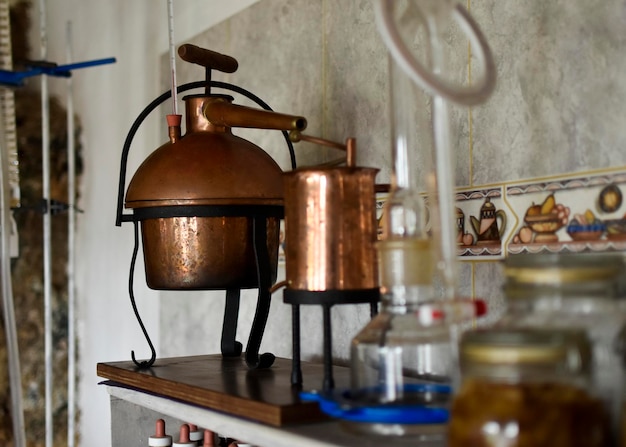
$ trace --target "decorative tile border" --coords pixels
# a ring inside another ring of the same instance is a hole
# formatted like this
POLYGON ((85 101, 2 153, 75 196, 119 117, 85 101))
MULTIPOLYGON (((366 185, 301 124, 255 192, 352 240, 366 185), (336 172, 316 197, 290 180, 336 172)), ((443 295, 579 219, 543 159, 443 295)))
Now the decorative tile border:
POLYGON ((457 224, 461 235, 470 234, 459 238, 459 255, 462 260, 501 259, 509 254, 551 252, 585 252, 626 251, 626 208, 622 199, 626 185, 626 172, 621 171, 612 173, 580 174, 547 180, 526 181, 498 186, 459 190, 456 197, 457 207, 457 224), (468 229, 468 215, 470 222, 468 229))

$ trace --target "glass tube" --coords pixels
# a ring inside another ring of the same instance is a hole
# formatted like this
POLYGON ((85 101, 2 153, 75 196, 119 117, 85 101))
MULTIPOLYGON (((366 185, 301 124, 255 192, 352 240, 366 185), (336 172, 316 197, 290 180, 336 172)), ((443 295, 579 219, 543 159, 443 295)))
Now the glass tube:
POLYGON ((393 171, 391 194, 385 204, 383 212, 383 237, 377 244, 382 305, 380 313, 352 340, 352 388, 356 396, 366 402, 387 403, 401 403, 435 408, 447 399, 438 395, 436 404, 429 400, 433 395, 415 391, 414 384, 429 384, 448 385, 451 380, 452 361, 449 325, 445 318, 433 318, 432 303, 437 300, 433 286, 435 273, 435 243, 429 217, 434 213, 428 192, 435 179, 432 160, 432 130, 427 112, 429 108, 427 96, 417 88, 396 64, 390 61, 393 171))
POLYGON ((390 195, 384 206, 382 222, 383 229, 382 240, 378 243, 380 280, 383 305, 404 306, 433 299, 432 285, 433 265, 432 252, 433 246, 429 229, 429 212, 424 195, 428 189, 427 180, 432 170, 430 151, 417 150, 421 147, 430 147, 432 143, 427 116, 427 97, 415 87, 394 61, 390 58, 389 68, 391 84, 391 141, 393 160, 392 183, 390 195))

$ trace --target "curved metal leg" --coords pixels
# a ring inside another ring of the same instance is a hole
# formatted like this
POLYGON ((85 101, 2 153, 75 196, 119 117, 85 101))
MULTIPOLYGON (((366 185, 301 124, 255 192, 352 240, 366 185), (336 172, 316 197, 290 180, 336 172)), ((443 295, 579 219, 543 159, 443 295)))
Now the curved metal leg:
POLYGON ((226 297, 225 310, 222 329, 221 348, 222 355, 225 357, 239 357, 242 352, 242 344, 236 340, 236 336, 240 299, 240 289, 226 289, 226 297))
POLYGON ((273 363, 275 359, 274 355, 270 353, 266 353, 259 355, 259 351, 269 312, 271 295, 270 291, 271 281, 271 272, 269 262, 269 255, 267 245, 267 224, 265 216, 255 216, 253 219, 253 241, 257 266, 257 274, 259 287, 259 291, 256 310, 246 350, 245 357, 248 367, 252 369, 263 368, 269 368, 273 363))
POLYGON ((151 351, 151 356, 149 360, 139 361, 136 358, 134 350, 131 353, 131 357, 134 364, 140 369, 146 369, 151 367, 154 363, 156 359, 156 351, 143 322, 139 314, 134 295, 133 289, 135 264, 136 262, 139 244, 139 235, 138 224, 135 220, 134 225, 134 247, 131 261, 131 265, 129 275, 129 294, 132 307, 137 320, 151 351))

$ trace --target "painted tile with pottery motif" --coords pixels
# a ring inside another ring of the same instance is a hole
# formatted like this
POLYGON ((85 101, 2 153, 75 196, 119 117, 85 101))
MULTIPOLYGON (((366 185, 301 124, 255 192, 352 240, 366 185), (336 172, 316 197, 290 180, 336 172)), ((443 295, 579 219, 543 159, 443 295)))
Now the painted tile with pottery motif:
POLYGON ((504 256, 503 244, 508 238, 512 228, 515 224, 512 213, 503 197, 503 186, 484 188, 485 189, 458 190, 456 194, 456 218, 458 253, 463 260, 468 258, 477 259, 496 259, 504 256))

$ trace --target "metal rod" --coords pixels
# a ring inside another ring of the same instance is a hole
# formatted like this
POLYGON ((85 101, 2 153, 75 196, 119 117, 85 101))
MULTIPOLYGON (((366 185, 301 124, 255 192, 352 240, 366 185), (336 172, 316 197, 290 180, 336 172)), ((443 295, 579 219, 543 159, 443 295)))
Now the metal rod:
MULTIPOLYGON (((74 447, 75 443, 76 397, 76 342, 75 319, 76 296, 75 291, 75 229, 76 207, 76 177, 74 109, 72 77, 67 79, 67 145, 68 167, 68 263, 67 267, 68 285, 68 382, 68 400, 67 441, 68 447, 74 447)), ((66 33, 66 46, 67 62, 71 63, 73 58, 72 49, 72 24, 68 21, 66 33)))
POLYGON ((292 304, 292 361, 291 384, 293 387, 302 388, 303 380, 301 366, 301 358, 300 315, 300 306, 297 304, 292 304))
POLYGON ((168 28, 170 60, 171 78, 172 104, 172 112, 174 115, 178 115, 177 86, 176 73, 176 52, 174 38, 174 17, 173 0, 167 0, 168 10, 168 28))
MULTIPOLYGON (((49 119, 48 75, 42 74, 40 78, 41 82, 42 138, 42 193, 46 211, 43 216, 43 266, 44 288, 44 336, 45 380, 45 447, 53 447, 53 406, 52 393, 53 379, 52 329, 51 276, 51 227, 50 198, 50 174, 49 151, 50 130, 49 119)), ((41 60, 47 60, 46 0, 39 0, 39 7, 41 60)))
POLYGON ((327 304, 322 304, 323 314, 323 345, 324 367, 323 390, 328 391, 334 389, 334 383, 332 361, 332 341, 331 318, 331 305, 327 304))
MULTIPOLYGON (((455 175, 455 161, 451 151, 450 123, 448 103, 442 95, 434 94, 432 101, 432 107, 433 133, 435 156, 436 179, 438 195, 439 231, 439 241, 441 245, 441 271, 443 279, 444 297, 449 300, 457 296, 458 282, 457 250, 454 213, 455 175)), ((445 71, 445 57, 442 44, 445 40, 441 24, 442 17, 435 14, 427 19, 433 72, 438 75, 442 75, 445 71)))

